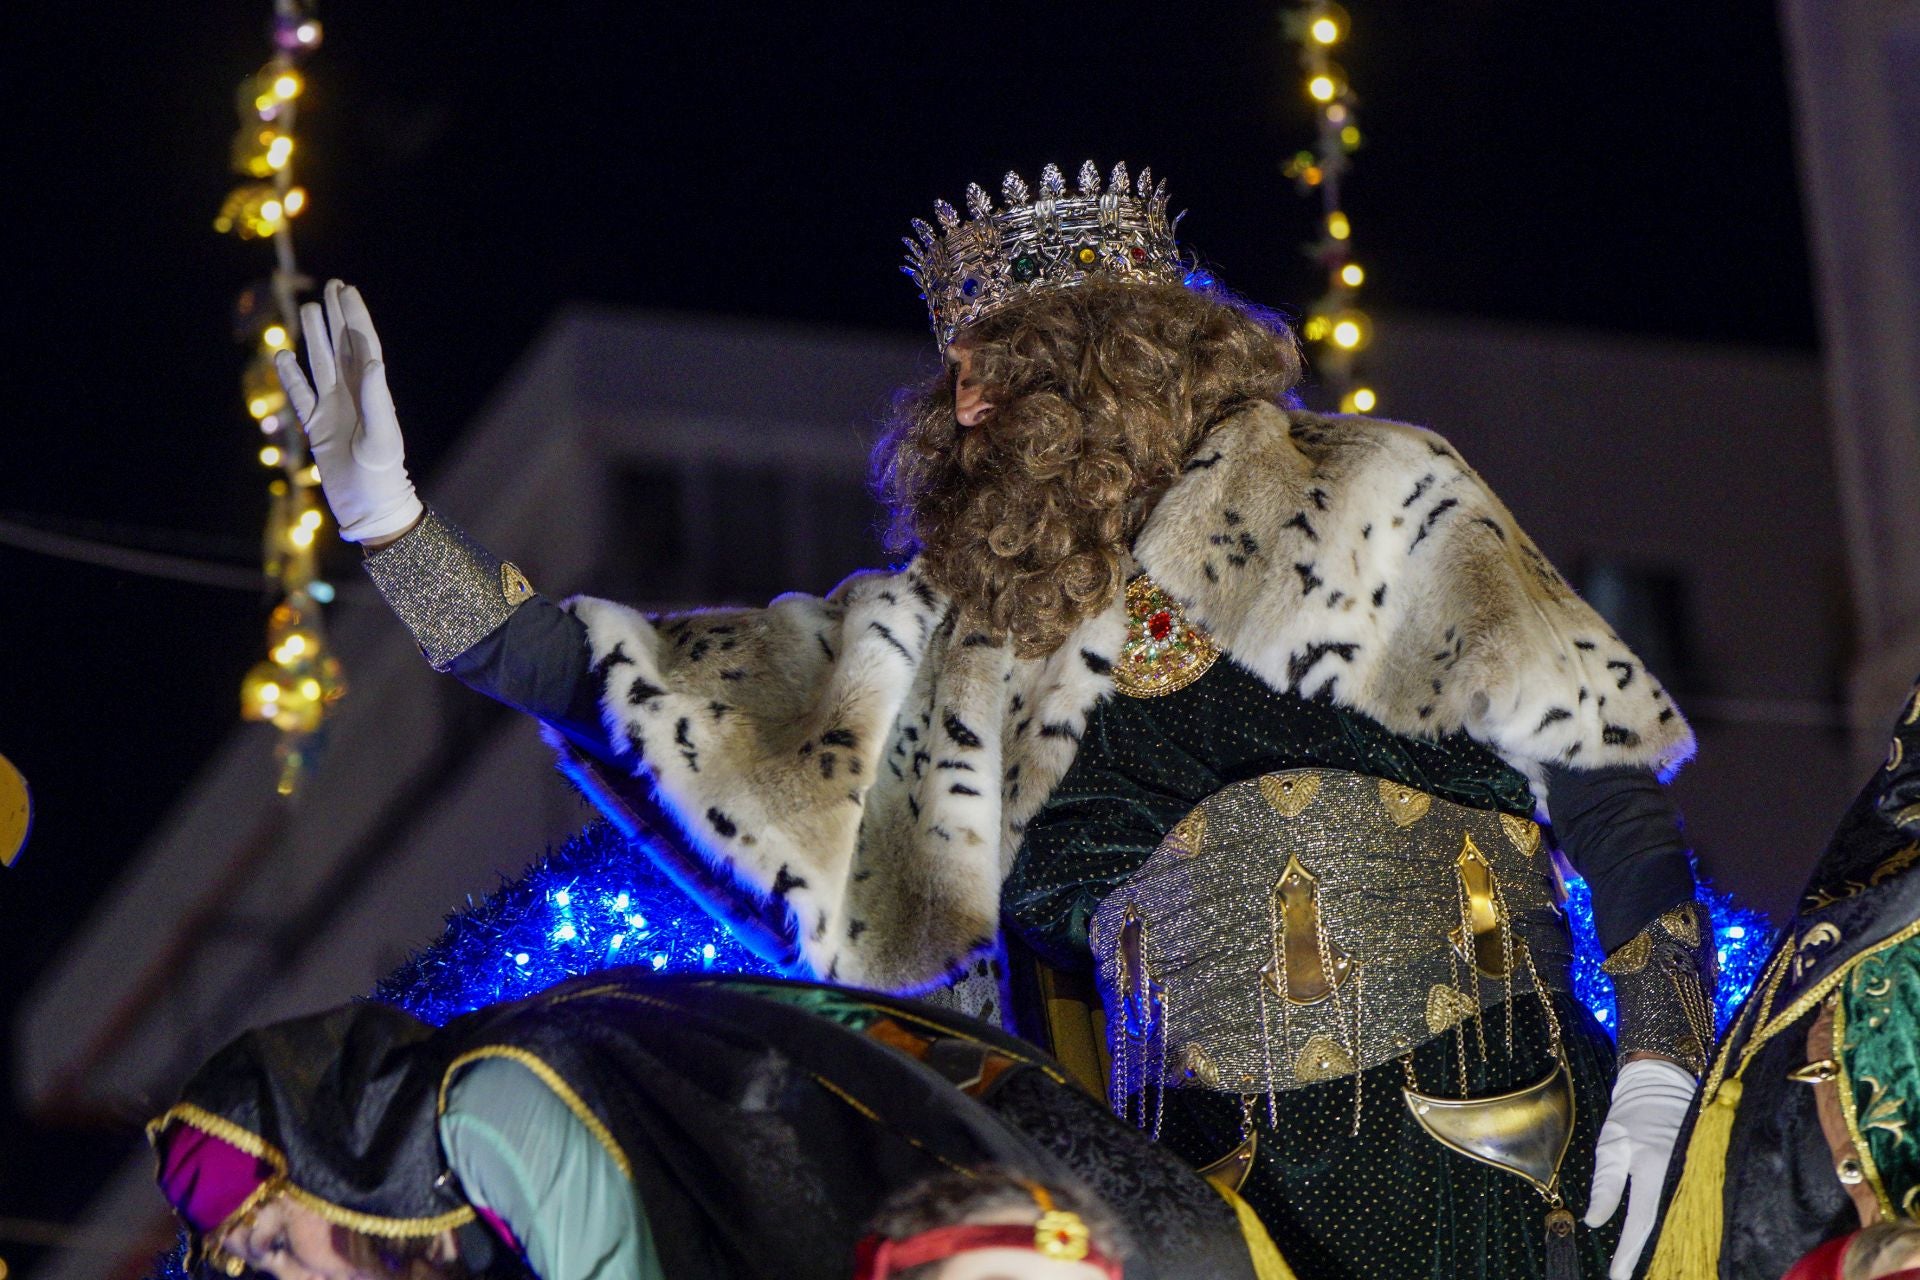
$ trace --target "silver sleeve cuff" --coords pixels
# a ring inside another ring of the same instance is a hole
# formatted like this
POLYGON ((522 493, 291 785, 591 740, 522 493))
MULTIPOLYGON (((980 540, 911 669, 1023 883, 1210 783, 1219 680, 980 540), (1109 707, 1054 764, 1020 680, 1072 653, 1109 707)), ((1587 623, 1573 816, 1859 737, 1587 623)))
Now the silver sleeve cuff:
POLYGON ((500 561, 451 522, 429 509, 419 524, 396 541, 365 558, 364 565, 381 596, 410 631, 434 668, 444 672, 457 658, 497 628, 535 592, 525 576, 511 563, 500 561))
POLYGON ((1687 902, 1663 914, 1606 959, 1601 970, 1613 979, 1619 1016, 1618 1048, 1622 1064, 1633 1051, 1652 1051, 1674 1059, 1698 1076, 1705 1072, 1714 1037, 1715 946, 1707 913, 1697 902, 1687 902))

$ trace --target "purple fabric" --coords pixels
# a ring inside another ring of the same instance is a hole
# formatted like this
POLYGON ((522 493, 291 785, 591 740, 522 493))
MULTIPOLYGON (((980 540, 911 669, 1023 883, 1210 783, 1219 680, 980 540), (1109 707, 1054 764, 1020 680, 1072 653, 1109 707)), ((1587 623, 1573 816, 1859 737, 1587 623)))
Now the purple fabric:
POLYGON ((174 1125, 165 1141, 158 1181, 165 1197, 195 1230, 204 1234, 218 1229, 273 1172, 272 1166, 222 1139, 185 1124, 174 1125))

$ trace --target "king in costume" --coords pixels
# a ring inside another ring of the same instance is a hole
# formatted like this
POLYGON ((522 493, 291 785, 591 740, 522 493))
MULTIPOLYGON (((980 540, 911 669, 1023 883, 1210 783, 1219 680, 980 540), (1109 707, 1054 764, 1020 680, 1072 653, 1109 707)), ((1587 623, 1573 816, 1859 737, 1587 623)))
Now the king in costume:
POLYGON ((1664 778, 1692 754, 1693 736, 1657 678, 1573 592, 1448 441, 1416 426, 1294 408, 1298 359, 1285 327, 1210 285, 1190 286, 1161 183, 1085 165, 1073 189, 1050 164, 1035 189, 1009 174, 999 206, 977 185, 907 242, 939 345, 960 370, 910 397, 879 456, 905 564, 852 577, 825 597, 785 595, 765 608, 651 615, 602 599, 555 602, 412 494, 370 319, 353 291, 334 286, 306 323, 315 387, 281 362, 344 536, 367 544, 369 574, 435 667, 543 719, 569 773, 616 822, 669 836, 669 872, 762 954, 831 983, 936 997, 1020 1028, 1100 1080, 1115 1109, 1252 1203, 1300 1277, 1501 1275, 1625 1275, 1645 1240, 1673 1138, 1712 1044, 1712 946, 1664 778), (1622 1013, 1617 1046, 1571 996, 1559 874, 1539 820, 1550 816, 1558 848, 1589 882, 1622 1013), (990 520, 1008 476, 1042 485, 1031 519, 964 541, 953 531, 990 520), (999 981, 1002 931, 1040 998, 999 981), (1076 982, 1099 992, 1094 1023, 1063 1015, 1076 982), (1061 508, 1091 511, 1076 533, 1051 523, 1061 508))

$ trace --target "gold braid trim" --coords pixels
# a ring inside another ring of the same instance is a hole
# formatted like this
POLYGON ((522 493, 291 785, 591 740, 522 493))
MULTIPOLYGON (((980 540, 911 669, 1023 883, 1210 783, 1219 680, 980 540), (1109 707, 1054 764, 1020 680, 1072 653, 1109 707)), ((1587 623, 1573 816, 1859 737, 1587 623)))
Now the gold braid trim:
POLYGON ((284 1154, 259 1135, 224 1117, 191 1103, 177 1104, 147 1124, 146 1133, 150 1143, 155 1143, 163 1130, 171 1123, 180 1122, 227 1143, 246 1153, 269 1164, 283 1177, 288 1174, 288 1163, 284 1154))
POLYGON ((1847 1067, 1845 1001, 1843 997, 1832 1002, 1832 1056, 1837 1070, 1836 1083, 1839 1104, 1847 1131, 1866 1182, 1873 1192, 1883 1215, 1890 1220, 1898 1217, 1858 1120, 1857 1105, 1852 1080, 1847 1067))
POLYGON ((477 1214, 470 1205, 434 1217, 418 1218, 392 1218, 351 1210, 328 1201, 295 1185, 287 1184, 283 1193, 290 1199, 336 1225, 367 1235, 385 1238, 405 1238, 435 1235, 464 1225, 475 1220, 477 1214))
POLYGON ((513 1046, 496 1045, 482 1047, 459 1055, 449 1066, 443 1078, 437 1108, 438 1114, 444 1114, 453 1077, 464 1067, 481 1059, 502 1058, 519 1063, 541 1080, 567 1107, 604 1148, 630 1183, 634 1179, 630 1161, 612 1134, 557 1071, 528 1050, 513 1046))
POLYGON ((891 1124, 882 1116, 843 1088, 817 1073, 809 1072, 810 1077, 825 1090, 871 1122, 890 1131, 897 1137, 923 1152, 946 1167, 967 1177, 978 1177, 976 1172, 945 1157, 908 1133, 891 1124))

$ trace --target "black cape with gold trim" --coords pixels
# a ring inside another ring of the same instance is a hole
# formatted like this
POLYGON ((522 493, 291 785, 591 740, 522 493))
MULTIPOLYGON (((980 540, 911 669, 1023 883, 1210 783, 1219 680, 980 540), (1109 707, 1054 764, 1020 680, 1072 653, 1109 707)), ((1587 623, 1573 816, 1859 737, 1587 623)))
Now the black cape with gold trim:
POLYGON ((278 1151, 301 1198, 336 1221, 393 1234, 424 1234, 467 1209, 439 1154, 435 1122, 444 1087, 467 1061, 501 1054, 541 1064, 631 1177, 668 1276, 845 1280, 863 1224, 889 1193, 936 1172, 996 1164, 1041 1181, 1078 1181, 1105 1200, 1133 1230, 1139 1251, 1128 1263, 1129 1278, 1199 1274, 1237 1280, 1254 1275, 1231 1207, 1184 1165, 1111 1117, 1049 1060, 996 1028, 920 1003, 763 979, 665 978, 635 970, 612 970, 561 984, 531 999, 481 1010, 436 1031, 389 1007, 367 1002, 251 1031, 214 1056, 184 1087, 182 1104, 278 1151), (871 1032, 883 1020, 908 1035, 871 1032))
MULTIPOLYGON (((1790 1074, 1808 1065, 1808 1031, 1823 1004, 1862 963, 1920 934, 1920 726, 1920 686, 1916 686, 1893 729, 1888 756, 1844 814, 1814 871, 1793 919, 1723 1041, 1699 1105, 1709 1108, 1726 1081, 1738 1080, 1718 1195, 1722 1215, 1718 1275, 1727 1280, 1779 1276, 1816 1244, 1859 1227, 1855 1212, 1839 1180, 1815 1108, 1815 1092, 1790 1074)), ((1711 1155, 1697 1139, 1708 1127, 1697 1113, 1676 1150, 1688 1153, 1670 1167, 1670 1184, 1701 1178, 1711 1155)), ((1671 1204, 1661 1231, 1686 1234, 1690 1226, 1671 1204)), ((1654 1258, 1678 1256, 1664 1239, 1654 1258)), ((1665 1274, 1657 1261, 1647 1274, 1665 1274)))

